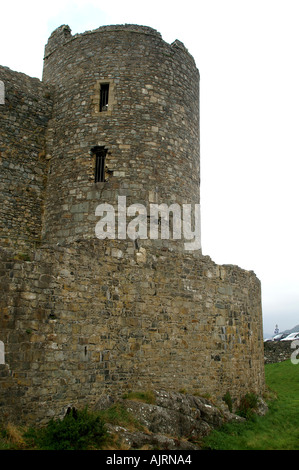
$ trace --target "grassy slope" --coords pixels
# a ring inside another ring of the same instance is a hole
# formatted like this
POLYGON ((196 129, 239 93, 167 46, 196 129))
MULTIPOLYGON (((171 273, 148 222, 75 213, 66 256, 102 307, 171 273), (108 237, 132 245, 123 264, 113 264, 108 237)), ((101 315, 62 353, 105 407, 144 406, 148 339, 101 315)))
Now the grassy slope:
POLYGON ((269 407, 269 411, 265 417, 257 417, 252 421, 235 425, 226 425, 221 430, 213 432, 204 442, 205 448, 211 449, 230 450, 299 450, 299 364, 295 365, 289 360, 280 363, 265 365, 266 381, 269 390, 275 393, 277 398, 268 402, 269 407))

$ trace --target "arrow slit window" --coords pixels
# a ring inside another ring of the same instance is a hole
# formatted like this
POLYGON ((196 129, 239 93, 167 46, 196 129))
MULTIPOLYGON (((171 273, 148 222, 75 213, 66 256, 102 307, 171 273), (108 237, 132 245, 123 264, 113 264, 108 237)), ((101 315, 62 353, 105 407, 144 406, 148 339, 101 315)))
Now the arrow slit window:
POLYGON ((95 183, 102 182, 106 181, 105 180, 105 163, 107 151, 108 150, 101 146, 96 146, 91 149, 91 152, 95 159, 95 168, 94 179, 95 183))
POLYGON ((107 112, 108 110, 109 91, 109 83, 102 83, 100 87, 100 112, 107 112))

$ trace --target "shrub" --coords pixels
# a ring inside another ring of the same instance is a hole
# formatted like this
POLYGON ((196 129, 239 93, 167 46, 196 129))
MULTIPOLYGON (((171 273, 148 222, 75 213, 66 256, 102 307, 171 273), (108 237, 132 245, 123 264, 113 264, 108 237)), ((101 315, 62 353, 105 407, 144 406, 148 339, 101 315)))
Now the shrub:
POLYGON ((26 434, 26 438, 32 442, 30 443, 40 449, 47 450, 85 450, 93 448, 100 449, 106 437, 106 432, 104 423, 101 417, 97 414, 88 412, 86 408, 80 411, 74 408, 70 409, 62 420, 51 420, 46 427, 38 430, 31 430, 26 434))
POLYGON ((248 419, 253 417, 253 410, 257 408, 258 400, 258 398, 256 394, 252 393, 248 393, 240 399, 240 401, 238 409, 238 413, 239 415, 248 419))
POLYGON ((232 413, 232 409, 233 405, 232 398, 229 391, 227 391, 223 398, 224 401, 228 407, 230 412, 232 413))

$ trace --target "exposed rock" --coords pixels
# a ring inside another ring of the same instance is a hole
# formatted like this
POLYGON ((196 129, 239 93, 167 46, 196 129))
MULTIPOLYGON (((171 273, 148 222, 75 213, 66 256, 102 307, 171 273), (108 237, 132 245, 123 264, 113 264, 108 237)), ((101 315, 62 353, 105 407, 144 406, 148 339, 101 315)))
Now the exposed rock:
MULTIPOLYGON (((144 446, 148 448, 161 449, 176 449, 178 450, 199 449, 198 440, 210 433, 212 429, 217 428, 226 422, 231 421, 244 421, 245 419, 227 411, 220 410, 209 401, 203 398, 177 392, 159 391, 155 391, 155 404, 150 404, 140 401, 125 399, 121 399, 118 401, 127 411, 131 413, 146 430, 145 432, 135 431, 133 432, 120 426, 116 426, 108 425, 108 431, 117 435, 119 440, 123 442, 129 448, 140 448, 144 446)), ((111 400, 103 400, 98 404, 97 409, 107 407, 111 400)))
POLYGON ((102 396, 101 396, 94 407, 95 411, 100 410, 104 410, 110 407, 114 404, 115 401, 114 398, 109 395, 104 395, 102 396))
POLYGON ((147 433, 139 431, 135 431, 133 432, 126 429, 124 427, 108 424, 107 426, 108 432, 118 436, 118 438, 121 443, 122 447, 130 449, 140 449, 144 448, 149 449, 156 449, 181 450, 199 450, 198 446, 186 440, 168 437, 162 434, 154 433, 147 433))
POLYGON ((268 411, 268 406, 265 401, 261 398, 259 398, 256 412, 259 416, 265 416, 268 411))
POLYGON ((155 392, 156 400, 156 404, 154 405, 131 400, 123 400, 122 403, 128 411, 134 414, 141 423, 154 433, 161 433, 174 436, 187 437, 203 436, 209 433, 211 426, 218 426, 224 421, 221 412, 210 404, 204 399, 174 392, 158 391, 155 392))

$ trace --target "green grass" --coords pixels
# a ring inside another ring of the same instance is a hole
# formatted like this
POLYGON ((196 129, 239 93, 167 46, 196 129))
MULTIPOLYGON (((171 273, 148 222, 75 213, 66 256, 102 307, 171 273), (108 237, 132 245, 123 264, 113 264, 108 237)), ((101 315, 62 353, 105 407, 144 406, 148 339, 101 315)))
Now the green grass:
POLYGON ((148 404, 155 404, 156 402, 156 398, 154 392, 150 391, 145 391, 147 392, 130 392, 124 395, 123 397, 124 399, 140 401, 144 402, 148 404))
POLYGON ((290 360, 279 363, 265 365, 266 382, 270 392, 277 397, 268 402, 269 410, 266 416, 255 416, 243 423, 230 423, 225 425, 220 429, 211 433, 208 437, 204 439, 203 446, 206 449, 223 450, 299 450, 299 365, 293 365, 290 360))
POLYGON ((143 430, 144 428, 132 414, 128 411, 120 404, 116 404, 107 409, 99 412, 99 415, 104 422, 119 426, 124 427, 129 430, 143 430))

